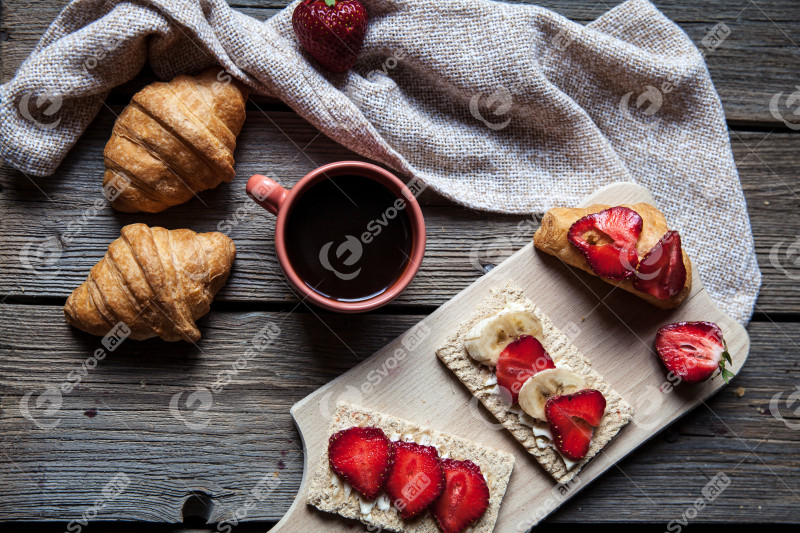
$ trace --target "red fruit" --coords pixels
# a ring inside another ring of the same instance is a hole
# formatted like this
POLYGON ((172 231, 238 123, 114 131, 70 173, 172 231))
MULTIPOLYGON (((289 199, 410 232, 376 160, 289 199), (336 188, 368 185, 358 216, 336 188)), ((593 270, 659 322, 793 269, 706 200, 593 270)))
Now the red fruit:
POLYGON ((646 253, 639 263, 633 284, 636 289, 647 293, 659 299, 668 299, 680 293, 686 282, 687 272, 684 264, 680 237, 677 231, 668 231, 653 248, 646 253))
POLYGON ((293 28, 301 44, 323 67, 332 72, 345 72, 352 67, 362 46, 367 26, 367 13, 363 5, 357 0, 305 0, 295 8, 292 17, 293 28))
POLYGON ((635 247, 643 228, 643 220, 638 213, 628 207, 616 206, 586 216, 573 223, 568 232, 568 240, 581 251, 593 271, 600 276, 616 280, 626 279, 632 275, 638 263, 638 255, 635 247))
POLYGON ((489 504, 490 492, 479 467, 471 461, 459 461, 451 459, 442 459, 440 463, 446 479, 444 491, 432 506, 431 511, 443 533, 460 533, 484 514, 489 504))
POLYGON ((508 345, 500 355, 496 367, 496 376, 502 395, 513 404, 518 401, 519 391, 529 378, 542 370, 555 368, 554 364, 538 339, 529 335, 522 335, 508 345))
POLYGON ((590 446, 594 428, 598 426, 603 416, 607 402, 600 391, 592 389, 584 389, 573 394, 550 396, 545 405, 545 413, 557 449, 567 458, 576 462, 586 456, 590 446))
POLYGON ((726 362, 731 363, 731 358, 726 349, 721 330, 716 324, 708 322, 681 322, 663 326, 657 333, 655 343, 656 351, 667 368, 684 381, 690 383, 697 383, 707 380, 719 368, 726 383, 734 375, 724 367, 726 362))
POLYGON ((427 509, 443 491, 445 480, 444 475, 439 463, 438 451, 433 446, 425 446, 410 442, 394 442, 395 459, 388 476, 385 488, 392 501, 399 511, 402 518, 407 519, 413 518, 427 509))
POLYGON ((381 429, 372 427, 352 427, 338 432, 330 437, 328 451, 330 465, 333 471, 343 478, 356 490, 369 500, 375 498, 383 488, 393 461, 393 448, 391 442, 381 429))

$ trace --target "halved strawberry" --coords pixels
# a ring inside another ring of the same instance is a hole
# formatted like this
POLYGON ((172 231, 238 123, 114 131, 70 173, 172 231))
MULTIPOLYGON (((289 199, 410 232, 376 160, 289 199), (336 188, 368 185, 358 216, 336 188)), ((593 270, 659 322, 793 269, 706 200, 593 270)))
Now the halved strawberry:
POLYGON ((394 462, 390 470, 385 489, 403 519, 410 519, 425 511, 439 496, 443 491, 445 480, 439 461, 438 451, 433 446, 425 446, 411 442, 398 441, 393 443, 395 454, 394 462))
POLYGON ((338 432, 330 437, 328 450, 329 460, 332 470, 347 481, 350 485, 367 499, 371 500, 377 496, 385 484, 394 456, 392 444, 381 429, 373 427, 352 427, 338 432))
POLYGON ((673 230, 666 233, 653 248, 646 253, 639 263, 633 284, 636 289, 647 293, 660 299, 667 299, 679 294, 685 285, 687 273, 683 260, 681 241, 678 232, 673 230))
POLYGON ((593 271, 600 276, 617 280, 626 279, 632 275, 638 263, 638 255, 635 247, 641 233, 643 225, 642 217, 635 211, 626 207, 616 206, 586 216, 573 223, 568 232, 568 240, 581 251, 593 271))
POLYGON ((732 363, 731 358, 726 348, 721 329, 715 323, 698 321, 699 322, 684 322, 669 324, 659 329, 656 336, 655 347, 660 358, 668 369, 687 383, 697 383, 707 380, 719 368, 726 384, 734 374, 725 368, 725 362, 732 363))
POLYGON ((513 404, 518 401, 519 391, 529 378, 542 370, 555 368, 554 364, 539 340, 529 335, 522 335, 512 342, 501 352, 496 367, 496 375, 501 394, 505 399, 513 404))
POLYGON ((461 533, 471 524, 482 517, 489 505, 490 492, 480 469, 476 464, 469 460, 461 461, 450 459, 442 459, 440 463, 446 479, 444 491, 431 508, 431 512, 436 519, 443 533, 461 533))
POLYGON ((585 457, 589 449, 593 435, 594 428, 599 425, 605 411, 606 401, 602 393, 593 389, 584 389, 573 394, 551 396, 545 404, 545 412, 549 427, 554 439, 554 444, 559 451, 570 460, 577 461, 585 457))

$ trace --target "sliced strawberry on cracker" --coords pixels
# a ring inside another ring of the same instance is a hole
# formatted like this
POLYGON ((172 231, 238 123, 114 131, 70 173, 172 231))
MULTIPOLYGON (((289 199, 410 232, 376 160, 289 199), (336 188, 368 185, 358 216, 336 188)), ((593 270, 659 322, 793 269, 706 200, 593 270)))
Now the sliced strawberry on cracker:
POLYGON ((643 225, 642 217, 635 211, 626 207, 616 206, 586 216, 573 223, 568 232, 568 240, 581 251, 591 268, 597 275, 611 279, 620 280, 630 277, 636 269, 638 262, 636 247, 643 225))
POLYGON ((436 448, 409 442, 398 441, 393 443, 395 454, 394 462, 390 470, 386 485, 386 491, 403 519, 410 519, 425 511, 440 495, 444 489, 445 479, 436 448))
POLYGON ((482 517, 489 505, 490 491, 479 467, 470 460, 462 461, 450 459, 442 459, 440 464, 445 476, 445 487, 443 492, 431 507, 431 511, 443 533, 461 533, 474 522, 482 517))
POLYGON ((680 235, 674 230, 666 233, 653 248, 646 253, 639 263, 633 284, 636 289, 654 296, 659 299, 668 299, 680 293, 686 282, 687 273, 683 259, 680 235))
POLYGON ((553 361, 547 353, 539 340, 529 335, 522 335, 508 345, 499 356, 496 368, 497 381, 502 396, 513 404, 518 401, 519 391, 528 379, 542 370, 555 368, 553 361))
POLYGON ((656 336, 655 345, 656 350, 662 361, 669 370, 687 383, 697 383, 707 380, 719 369, 726 384, 733 375, 725 366, 726 362, 732 363, 731 357, 727 350, 720 328, 715 323, 698 321, 700 322, 683 322, 666 325, 659 329, 656 336))
POLYGON ((554 445, 567 458, 574 461, 578 461, 584 458, 588 452, 595 427, 599 425, 605 411, 606 401, 602 393, 593 389, 584 389, 573 394, 552 396, 545 404, 545 412, 549 427, 554 439, 554 445))
POLYGON ((369 500, 373 499, 378 496, 384 485, 388 476, 389 470, 393 462, 393 448, 391 442, 381 429, 372 427, 353 427, 338 432, 330 437, 328 451, 330 465, 333 471, 343 478, 356 490, 369 500))

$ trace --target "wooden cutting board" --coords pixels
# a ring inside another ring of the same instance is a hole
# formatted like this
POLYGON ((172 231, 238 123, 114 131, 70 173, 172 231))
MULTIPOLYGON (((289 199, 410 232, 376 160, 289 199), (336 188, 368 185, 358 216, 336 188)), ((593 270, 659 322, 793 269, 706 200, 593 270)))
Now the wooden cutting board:
MULTIPOLYGON (((513 453, 516 461, 495 529, 499 533, 526 531, 629 453, 724 386, 719 376, 703 384, 669 387, 664 368, 651 349, 657 328, 667 323, 688 320, 714 321, 721 327, 733 360, 733 373, 738 373, 749 352, 749 338, 744 328, 722 312, 709 298, 694 268, 693 292, 677 310, 660 310, 630 294, 536 250, 531 242, 450 300, 422 322, 349 371, 295 404, 291 411, 303 440, 305 456, 304 474, 299 493, 288 512, 272 531, 289 533, 312 531, 352 531, 354 522, 319 511, 306 504, 308 478, 327 451, 327 432, 330 416, 338 400, 349 401, 513 453), (503 286, 512 279, 571 339, 597 370, 636 410, 633 421, 585 467, 569 486, 560 487, 540 466, 536 460, 492 417, 435 355, 435 351, 489 294, 490 289, 503 286)), ((654 202, 649 192, 633 183, 619 183, 601 189, 585 201, 585 205, 654 202)))

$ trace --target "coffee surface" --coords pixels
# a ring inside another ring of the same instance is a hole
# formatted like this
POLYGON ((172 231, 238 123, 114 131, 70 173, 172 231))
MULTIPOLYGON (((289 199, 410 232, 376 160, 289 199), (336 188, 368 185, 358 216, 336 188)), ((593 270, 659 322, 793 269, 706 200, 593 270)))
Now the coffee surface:
POLYGON ((286 221, 286 246, 289 259, 296 272, 309 288, 326 297, 341 301, 361 301, 382 294, 395 283, 407 267, 413 246, 412 230, 407 203, 381 184, 369 178, 352 175, 333 176, 314 184, 296 201, 286 221))

